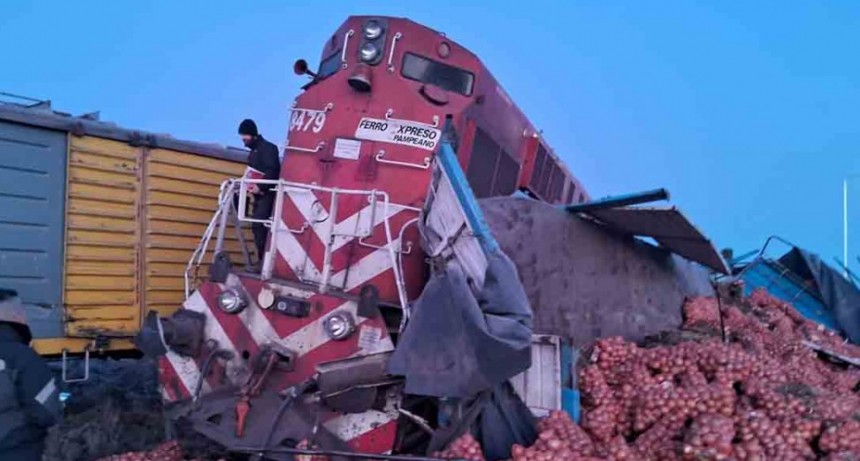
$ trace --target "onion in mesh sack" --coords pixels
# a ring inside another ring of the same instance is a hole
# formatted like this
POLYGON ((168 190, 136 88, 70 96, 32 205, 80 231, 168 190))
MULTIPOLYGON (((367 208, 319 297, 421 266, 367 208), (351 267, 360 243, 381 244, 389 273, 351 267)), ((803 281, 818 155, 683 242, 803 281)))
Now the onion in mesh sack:
POLYGON ((442 451, 434 454, 434 456, 445 459, 463 459, 473 461, 484 461, 485 459, 480 444, 470 433, 466 433, 459 437, 452 442, 442 451))

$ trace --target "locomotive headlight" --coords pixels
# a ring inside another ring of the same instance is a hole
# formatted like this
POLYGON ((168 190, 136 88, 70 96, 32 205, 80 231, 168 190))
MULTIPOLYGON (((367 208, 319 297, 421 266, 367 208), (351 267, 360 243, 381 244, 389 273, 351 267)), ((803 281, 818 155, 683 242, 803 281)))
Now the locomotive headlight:
POLYGON ((373 43, 367 42, 362 45, 359 51, 359 56, 362 61, 368 63, 372 62, 377 59, 380 53, 379 47, 373 43))
POLYGON ((363 32, 365 38, 369 40, 374 40, 378 38, 382 35, 383 31, 383 27, 378 21, 374 20, 370 20, 364 25, 363 32))
POLYGON ((355 322, 351 314, 347 312, 343 312, 333 314, 324 321, 324 329, 329 337, 334 340, 341 340, 345 339, 351 335, 355 329, 355 322))
POLYGON ((217 300, 218 306, 222 311, 230 314, 234 314, 239 312, 246 307, 247 301, 244 296, 239 290, 232 288, 228 288, 219 295, 217 300))

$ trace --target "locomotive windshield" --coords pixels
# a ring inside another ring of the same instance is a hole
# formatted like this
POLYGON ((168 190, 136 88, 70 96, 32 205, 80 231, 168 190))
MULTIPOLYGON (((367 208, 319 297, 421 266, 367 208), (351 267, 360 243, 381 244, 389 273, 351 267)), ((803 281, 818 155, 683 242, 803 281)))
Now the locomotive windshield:
POLYGON ((447 91, 455 92, 465 96, 471 96, 474 82, 474 74, 465 70, 410 53, 405 53, 401 72, 403 77, 425 83, 437 86, 447 91))
POLYGON ((317 75, 317 79, 323 79, 335 73, 340 69, 341 65, 341 51, 339 50, 328 57, 320 63, 319 69, 317 75))

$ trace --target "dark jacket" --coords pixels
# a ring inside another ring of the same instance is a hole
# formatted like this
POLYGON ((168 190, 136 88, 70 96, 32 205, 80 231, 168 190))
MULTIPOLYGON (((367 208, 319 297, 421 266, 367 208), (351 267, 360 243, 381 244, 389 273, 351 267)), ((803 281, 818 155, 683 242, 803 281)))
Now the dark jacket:
MULTIPOLYGON (((248 161, 249 166, 263 173, 266 180, 275 180, 279 179, 281 166, 279 157, 278 148, 272 143, 266 140, 261 135, 256 138, 251 146, 251 150, 248 161)), ((269 184, 259 188, 263 191, 268 191, 272 188, 269 184)))
MULTIPOLYGON (((7 426, 0 436, 0 460, 11 459, 4 457, 13 453, 37 453, 41 452, 48 429, 57 422, 61 414, 58 388, 51 372, 41 357, 26 344, 18 331, 7 323, 0 321, 0 359, 6 384, 14 387, 14 397, 9 401, 7 392, 4 402, 0 402, 0 419, 16 422, 7 426)), ((18 459, 27 459, 19 455, 18 459)))

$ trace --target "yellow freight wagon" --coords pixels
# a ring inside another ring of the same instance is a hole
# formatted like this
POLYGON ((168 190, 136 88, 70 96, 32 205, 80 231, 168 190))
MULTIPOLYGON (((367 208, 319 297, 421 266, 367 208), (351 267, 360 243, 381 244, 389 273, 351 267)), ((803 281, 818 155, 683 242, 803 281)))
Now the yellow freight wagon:
MULTIPOLYGON (((100 121, 94 116, 74 117, 52 111, 48 102, 17 104, 0 102, 0 288, 17 289, 28 310, 28 319, 35 336, 34 347, 42 354, 80 353, 86 350, 119 351, 134 349, 131 339, 136 334, 147 311, 155 310, 164 315, 179 307, 184 299, 184 272, 215 210, 220 184, 227 178, 242 176, 247 154, 244 150, 178 140, 171 137, 126 129, 100 121)), ((226 242, 234 262, 242 260, 242 241, 236 235, 226 242)))

